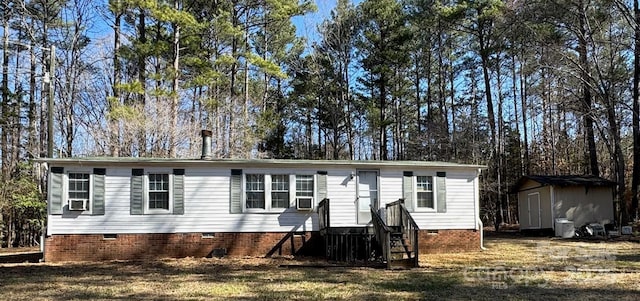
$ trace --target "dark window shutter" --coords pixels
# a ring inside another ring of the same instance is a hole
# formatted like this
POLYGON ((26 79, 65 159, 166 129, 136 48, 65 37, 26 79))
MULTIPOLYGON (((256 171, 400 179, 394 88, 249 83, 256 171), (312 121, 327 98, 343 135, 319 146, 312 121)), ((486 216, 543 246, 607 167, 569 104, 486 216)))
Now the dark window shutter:
POLYGON ((405 171, 404 173, 403 171, 403 195, 405 207, 406 207, 408 211, 412 212, 413 210, 413 202, 414 204, 413 195, 413 172, 409 171, 405 171))
POLYGON ((317 194, 318 198, 318 202, 322 201, 328 197, 327 180, 327 172, 325 171, 318 171, 317 174, 317 187, 318 191, 317 194))
POLYGON ((173 214, 180 215, 184 214, 184 169, 174 169, 173 174, 174 172, 173 187, 173 202, 174 200, 173 214))
POLYGON ((105 179, 106 169, 102 168, 94 168, 93 173, 93 190, 92 188, 93 193, 92 214, 95 215, 104 215, 105 210, 104 205, 105 207, 105 179))
POLYGON ((242 213, 242 169, 231 169, 230 188, 230 213, 242 213))
POLYGON ((142 215, 144 212, 144 169, 132 169, 131 186, 130 215, 142 215))
POLYGON ((446 212, 447 209, 446 204, 446 173, 444 172, 438 172, 436 178, 436 190, 437 190, 436 194, 437 200, 437 212, 442 213, 446 212))
POLYGON ((63 195, 63 188, 64 168, 60 167, 52 167, 50 174, 49 208, 49 213, 53 215, 54 214, 63 214, 63 200, 65 199, 63 195))

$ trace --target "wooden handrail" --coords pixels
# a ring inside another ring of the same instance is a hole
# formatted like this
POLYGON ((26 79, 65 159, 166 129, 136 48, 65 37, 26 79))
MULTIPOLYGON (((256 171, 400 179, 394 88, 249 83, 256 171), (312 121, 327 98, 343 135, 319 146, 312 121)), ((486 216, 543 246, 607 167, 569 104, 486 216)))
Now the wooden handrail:
POLYGON ((324 198, 318 205, 319 226, 319 230, 325 230, 329 228, 330 226, 330 207, 329 205, 330 201, 328 198, 324 198))
POLYGON ((418 266, 418 254, 419 250, 418 245, 419 241, 418 240, 419 227, 407 209, 404 204, 404 199, 400 199, 386 205, 387 217, 387 225, 393 227, 397 227, 401 229, 402 233, 406 233, 412 249, 414 264, 414 266, 418 266))
POLYGON ((387 268, 391 268, 391 234, 392 230, 386 224, 374 207, 370 206, 372 221, 377 239, 381 247, 382 251, 382 258, 387 264, 387 268))

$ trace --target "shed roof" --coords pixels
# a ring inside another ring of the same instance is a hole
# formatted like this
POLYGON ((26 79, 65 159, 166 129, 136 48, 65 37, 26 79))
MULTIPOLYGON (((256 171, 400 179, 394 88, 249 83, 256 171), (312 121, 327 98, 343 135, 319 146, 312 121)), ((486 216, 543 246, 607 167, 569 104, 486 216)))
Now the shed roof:
POLYGON ((514 186, 513 192, 517 192, 526 181, 531 180, 539 183, 545 186, 549 185, 560 186, 577 186, 596 187, 600 186, 607 187, 616 185, 616 183, 612 181, 599 177, 591 175, 561 175, 557 176, 541 175, 529 175, 527 176, 523 176, 514 186))

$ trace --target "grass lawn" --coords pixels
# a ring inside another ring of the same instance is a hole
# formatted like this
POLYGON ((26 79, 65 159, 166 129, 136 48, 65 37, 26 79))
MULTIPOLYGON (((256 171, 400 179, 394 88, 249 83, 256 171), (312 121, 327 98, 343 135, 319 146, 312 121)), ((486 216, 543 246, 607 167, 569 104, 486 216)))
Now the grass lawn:
POLYGON ((638 300, 640 293, 640 244, 628 242, 579 242, 531 238, 489 238, 484 242, 487 250, 469 253, 428 255, 420 259, 421 268, 397 271, 357 267, 323 266, 327 262, 284 258, 268 259, 256 258, 210 259, 191 258, 183 259, 168 259, 145 262, 0 264, 0 300, 255 300, 531 300, 638 300))

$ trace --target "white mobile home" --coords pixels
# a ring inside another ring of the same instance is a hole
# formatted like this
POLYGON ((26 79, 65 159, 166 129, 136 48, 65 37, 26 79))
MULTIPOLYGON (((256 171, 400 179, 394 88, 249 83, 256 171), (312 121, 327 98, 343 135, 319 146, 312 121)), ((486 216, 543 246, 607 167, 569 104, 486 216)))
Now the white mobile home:
POLYGON ((44 257, 46 261, 125 259, 140 258, 227 255, 267 256, 288 254, 319 255, 328 254, 327 239, 323 240, 319 231, 330 227, 344 229, 371 229, 373 208, 384 208, 388 204, 403 198, 403 206, 415 222, 418 231, 420 252, 471 250, 480 248, 481 230, 479 215, 478 175, 483 166, 435 162, 401 161, 349 161, 196 159, 92 158, 42 159, 49 166, 48 214, 44 257))

